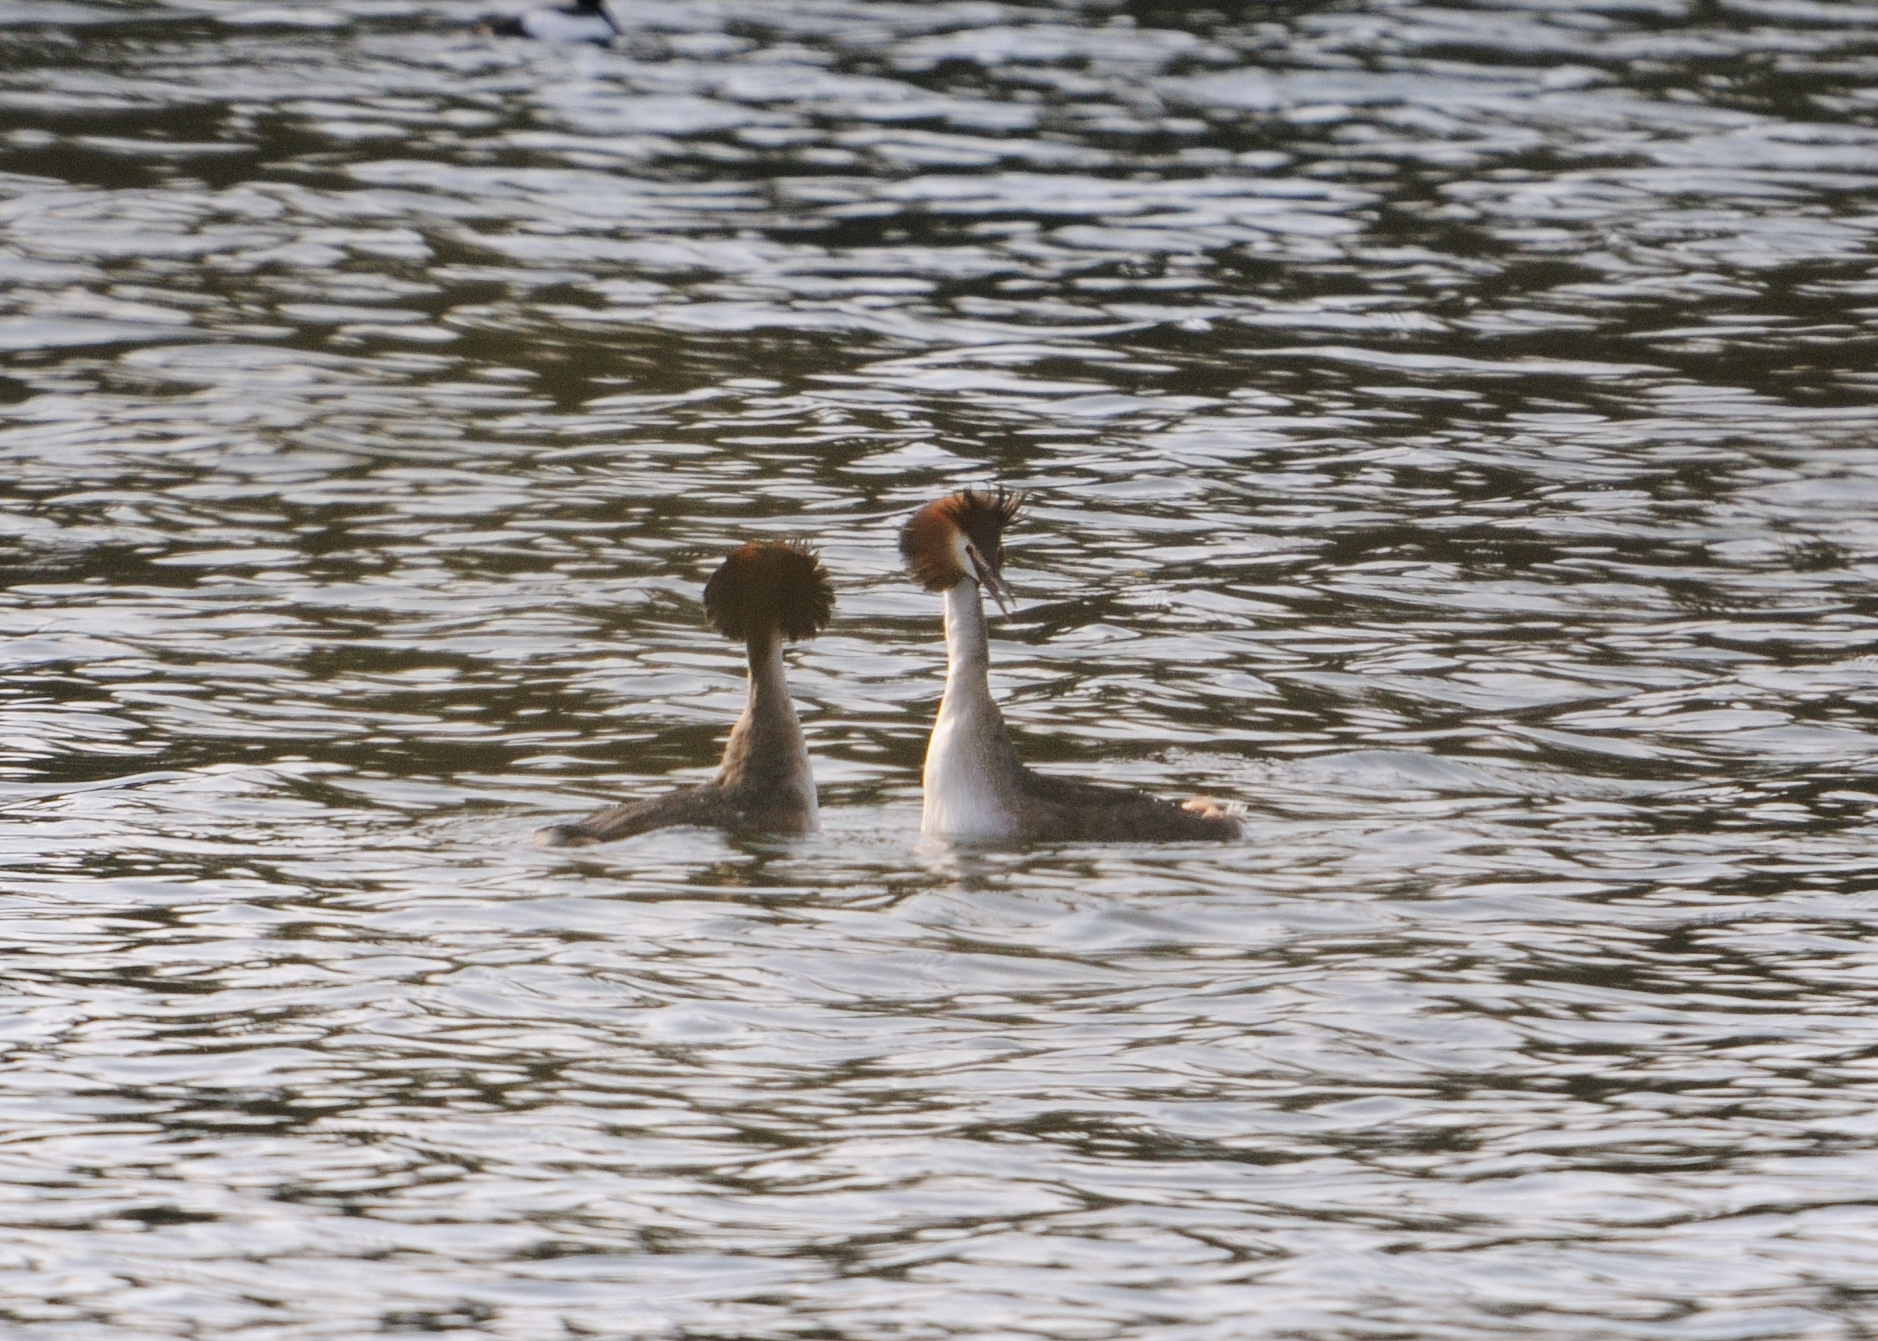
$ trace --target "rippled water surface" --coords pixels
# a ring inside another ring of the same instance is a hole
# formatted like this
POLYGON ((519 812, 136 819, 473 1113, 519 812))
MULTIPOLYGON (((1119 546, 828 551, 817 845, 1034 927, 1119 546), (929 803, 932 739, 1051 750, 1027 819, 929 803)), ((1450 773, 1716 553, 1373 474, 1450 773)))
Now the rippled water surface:
POLYGON ((622 0, 616 49, 508 45, 475 34, 470 0, 249 4, 234 0, 9 0, 0 6, 0 922, 8 1070, 0 1094, 0 1322, 29 1341, 444 1335, 541 1338, 1858 1338, 1878 1331, 1878 252, 1878 9, 1820 0, 1261 4, 622 0), (920 840, 918 770, 940 683, 939 606, 898 572, 897 525, 943 489, 999 481, 1033 491, 1008 561, 1020 606, 994 635, 994 682, 1026 758, 1046 769, 1243 802, 1247 838, 1230 846, 957 849, 920 840), (536 826, 708 775, 741 696, 741 655, 703 629, 699 585, 734 542, 812 537, 841 591, 833 630, 789 656, 823 796, 825 833, 790 843, 677 830, 568 855, 528 844, 536 826))

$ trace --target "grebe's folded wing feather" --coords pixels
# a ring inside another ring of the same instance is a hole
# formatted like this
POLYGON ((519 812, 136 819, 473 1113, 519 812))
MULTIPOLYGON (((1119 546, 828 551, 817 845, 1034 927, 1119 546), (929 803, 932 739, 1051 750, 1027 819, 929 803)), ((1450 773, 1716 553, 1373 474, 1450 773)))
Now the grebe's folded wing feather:
POLYGON ((1238 836, 1239 823, 1215 804, 1194 808, 1192 804, 1163 799, 1130 788, 1095 784, 1038 773, 1027 768, 1022 771, 1022 784, 1029 821, 1037 838, 1059 841, 1216 841, 1238 836))
POLYGON ((664 827, 695 826, 726 828, 737 827, 738 809, 735 798, 713 782, 606 809, 573 823, 554 825, 537 831, 537 844, 550 847, 574 847, 609 842, 664 827))

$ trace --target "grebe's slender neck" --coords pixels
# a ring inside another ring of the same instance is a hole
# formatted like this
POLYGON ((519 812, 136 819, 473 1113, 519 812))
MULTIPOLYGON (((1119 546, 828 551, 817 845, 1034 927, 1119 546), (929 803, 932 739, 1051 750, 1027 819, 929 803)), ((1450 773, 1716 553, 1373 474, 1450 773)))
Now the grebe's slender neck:
POLYGON ((942 713, 947 705, 962 709, 968 702, 982 702, 986 711, 1001 724, 1001 717, 990 695, 988 680, 989 659, 988 630, 979 584, 972 579, 961 579, 945 592, 944 624, 948 658, 946 685, 942 713))
POLYGON ((1012 836, 1018 829, 1022 770, 988 683, 989 652, 987 626, 978 582, 965 577, 945 592, 945 627, 948 657, 946 687, 928 749, 924 770, 923 832, 959 837, 993 839, 1012 836))
POLYGON ((785 678, 780 632, 772 625, 748 639, 748 693, 745 706, 729 737, 717 781, 725 788, 795 794, 808 809, 810 830, 815 827, 816 799, 805 743, 785 678))

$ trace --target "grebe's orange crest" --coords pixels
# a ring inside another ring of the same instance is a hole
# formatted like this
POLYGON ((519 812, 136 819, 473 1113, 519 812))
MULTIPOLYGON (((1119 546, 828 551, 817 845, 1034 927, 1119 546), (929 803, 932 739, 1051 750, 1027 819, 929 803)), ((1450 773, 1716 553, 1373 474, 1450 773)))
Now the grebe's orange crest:
POLYGON ((821 632, 831 617, 834 601, 833 585, 814 551, 800 542, 750 541, 733 550, 707 584, 704 593, 706 613, 713 626, 728 639, 749 641, 762 636, 772 626, 791 640, 810 638, 821 632))
POLYGON ((910 574, 928 591, 945 591, 963 578, 981 576, 961 566, 955 537, 962 535, 989 568, 992 579, 1001 574, 1003 555, 1001 538, 1004 529, 1017 517, 1023 504, 1023 496, 1000 487, 991 495, 968 489, 942 498, 921 508, 904 526, 899 543, 910 574))

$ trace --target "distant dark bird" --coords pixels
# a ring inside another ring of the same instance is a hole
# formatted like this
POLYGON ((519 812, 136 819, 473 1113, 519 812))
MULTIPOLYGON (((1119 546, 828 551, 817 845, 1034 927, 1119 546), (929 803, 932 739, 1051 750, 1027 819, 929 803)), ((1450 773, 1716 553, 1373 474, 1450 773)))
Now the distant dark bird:
POLYGON ((1098 785, 1035 773, 1020 763, 988 684, 988 634, 980 591, 987 591, 1006 609, 1011 598, 1002 578, 1002 533, 1019 512, 1021 499, 1000 489, 992 496, 965 490, 922 507, 904 527, 899 544, 911 575, 928 591, 944 593, 948 666, 945 688, 924 764, 922 830, 929 835, 971 840, 1102 841, 1224 840, 1239 836, 1239 826, 1221 803, 1203 798, 1176 804, 1132 789, 1098 785))
POLYGON ((536 839, 546 846, 579 846, 615 840, 663 827, 696 826, 787 834, 813 833, 819 826, 816 790, 801 730, 785 679, 782 655, 783 641, 813 638, 824 628, 833 610, 832 585, 813 551, 796 543, 748 542, 732 552, 705 586, 706 615, 721 635, 746 643, 749 673, 747 705, 731 732, 717 777, 708 783, 604 810, 579 821, 540 829, 536 839))
POLYGON ((526 11, 518 15, 487 19, 481 25, 481 30, 489 35, 526 38, 552 42, 610 42, 620 31, 601 0, 576 0, 571 4, 552 8, 544 7, 526 11))

